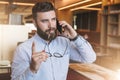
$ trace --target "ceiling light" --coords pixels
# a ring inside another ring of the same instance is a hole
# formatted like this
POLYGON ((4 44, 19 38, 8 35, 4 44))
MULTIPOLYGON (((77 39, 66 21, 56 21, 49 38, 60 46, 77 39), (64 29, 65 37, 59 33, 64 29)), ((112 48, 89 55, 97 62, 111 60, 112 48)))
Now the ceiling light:
POLYGON ((102 2, 99 2, 95 3, 83 6, 71 9, 70 11, 74 11, 79 9, 83 9, 88 7, 97 5, 102 4, 102 2))
POLYGON ((13 2, 12 4, 18 5, 29 6, 34 6, 34 4, 30 3, 25 3, 13 2))
POLYGON ((9 4, 9 2, 4 1, 0 1, 0 4, 9 4))
POLYGON ((57 9, 60 10, 67 9, 68 8, 79 5, 90 1, 92 0, 83 0, 85 1, 78 2, 64 7, 57 9))
POLYGON ((92 10, 97 10, 95 11, 99 10, 98 11, 102 9, 100 8, 78 8, 81 9, 92 10))

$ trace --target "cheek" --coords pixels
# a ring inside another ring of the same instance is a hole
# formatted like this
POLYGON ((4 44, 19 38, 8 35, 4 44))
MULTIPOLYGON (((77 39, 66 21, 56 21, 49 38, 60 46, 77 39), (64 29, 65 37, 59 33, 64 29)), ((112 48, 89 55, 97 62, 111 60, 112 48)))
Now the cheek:
POLYGON ((38 27, 43 31, 46 31, 48 25, 46 24, 44 24, 38 23, 38 27))

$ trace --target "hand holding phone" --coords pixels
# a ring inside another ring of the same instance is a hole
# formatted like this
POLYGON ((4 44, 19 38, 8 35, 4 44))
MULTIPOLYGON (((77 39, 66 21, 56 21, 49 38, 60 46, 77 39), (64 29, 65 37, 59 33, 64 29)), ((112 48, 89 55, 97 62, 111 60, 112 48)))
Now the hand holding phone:
POLYGON ((72 28, 72 26, 65 21, 60 21, 60 22, 58 20, 56 21, 56 25, 59 32, 59 31, 61 36, 63 36, 70 39, 74 39, 77 36, 77 32, 72 28), (60 23, 60 24, 59 24, 60 23))

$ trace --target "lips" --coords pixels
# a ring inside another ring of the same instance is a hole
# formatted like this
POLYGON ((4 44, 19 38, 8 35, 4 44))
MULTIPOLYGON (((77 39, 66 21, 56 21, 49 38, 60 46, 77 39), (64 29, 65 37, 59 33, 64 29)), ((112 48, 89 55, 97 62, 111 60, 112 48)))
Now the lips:
POLYGON ((55 32, 55 30, 50 30, 49 33, 51 33, 55 32))
POLYGON ((48 33, 51 33, 55 32, 55 28, 52 28, 45 31, 48 33))

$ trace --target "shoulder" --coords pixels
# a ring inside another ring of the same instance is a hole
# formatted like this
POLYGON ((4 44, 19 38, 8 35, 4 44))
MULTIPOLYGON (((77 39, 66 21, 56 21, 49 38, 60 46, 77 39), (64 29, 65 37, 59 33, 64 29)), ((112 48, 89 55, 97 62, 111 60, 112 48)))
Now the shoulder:
POLYGON ((25 49, 31 47, 33 42, 34 42, 34 38, 31 38, 26 40, 22 42, 21 41, 19 45, 17 45, 17 48, 20 48, 25 49))
POLYGON ((67 38, 62 36, 58 36, 57 35, 56 40, 61 41, 69 41, 67 42, 71 41, 67 38))
POLYGON ((59 45, 66 46, 64 45, 69 45, 70 44, 70 40, 68 38, 61 36, 57 36, 55 40, 55 42, 59 45))

